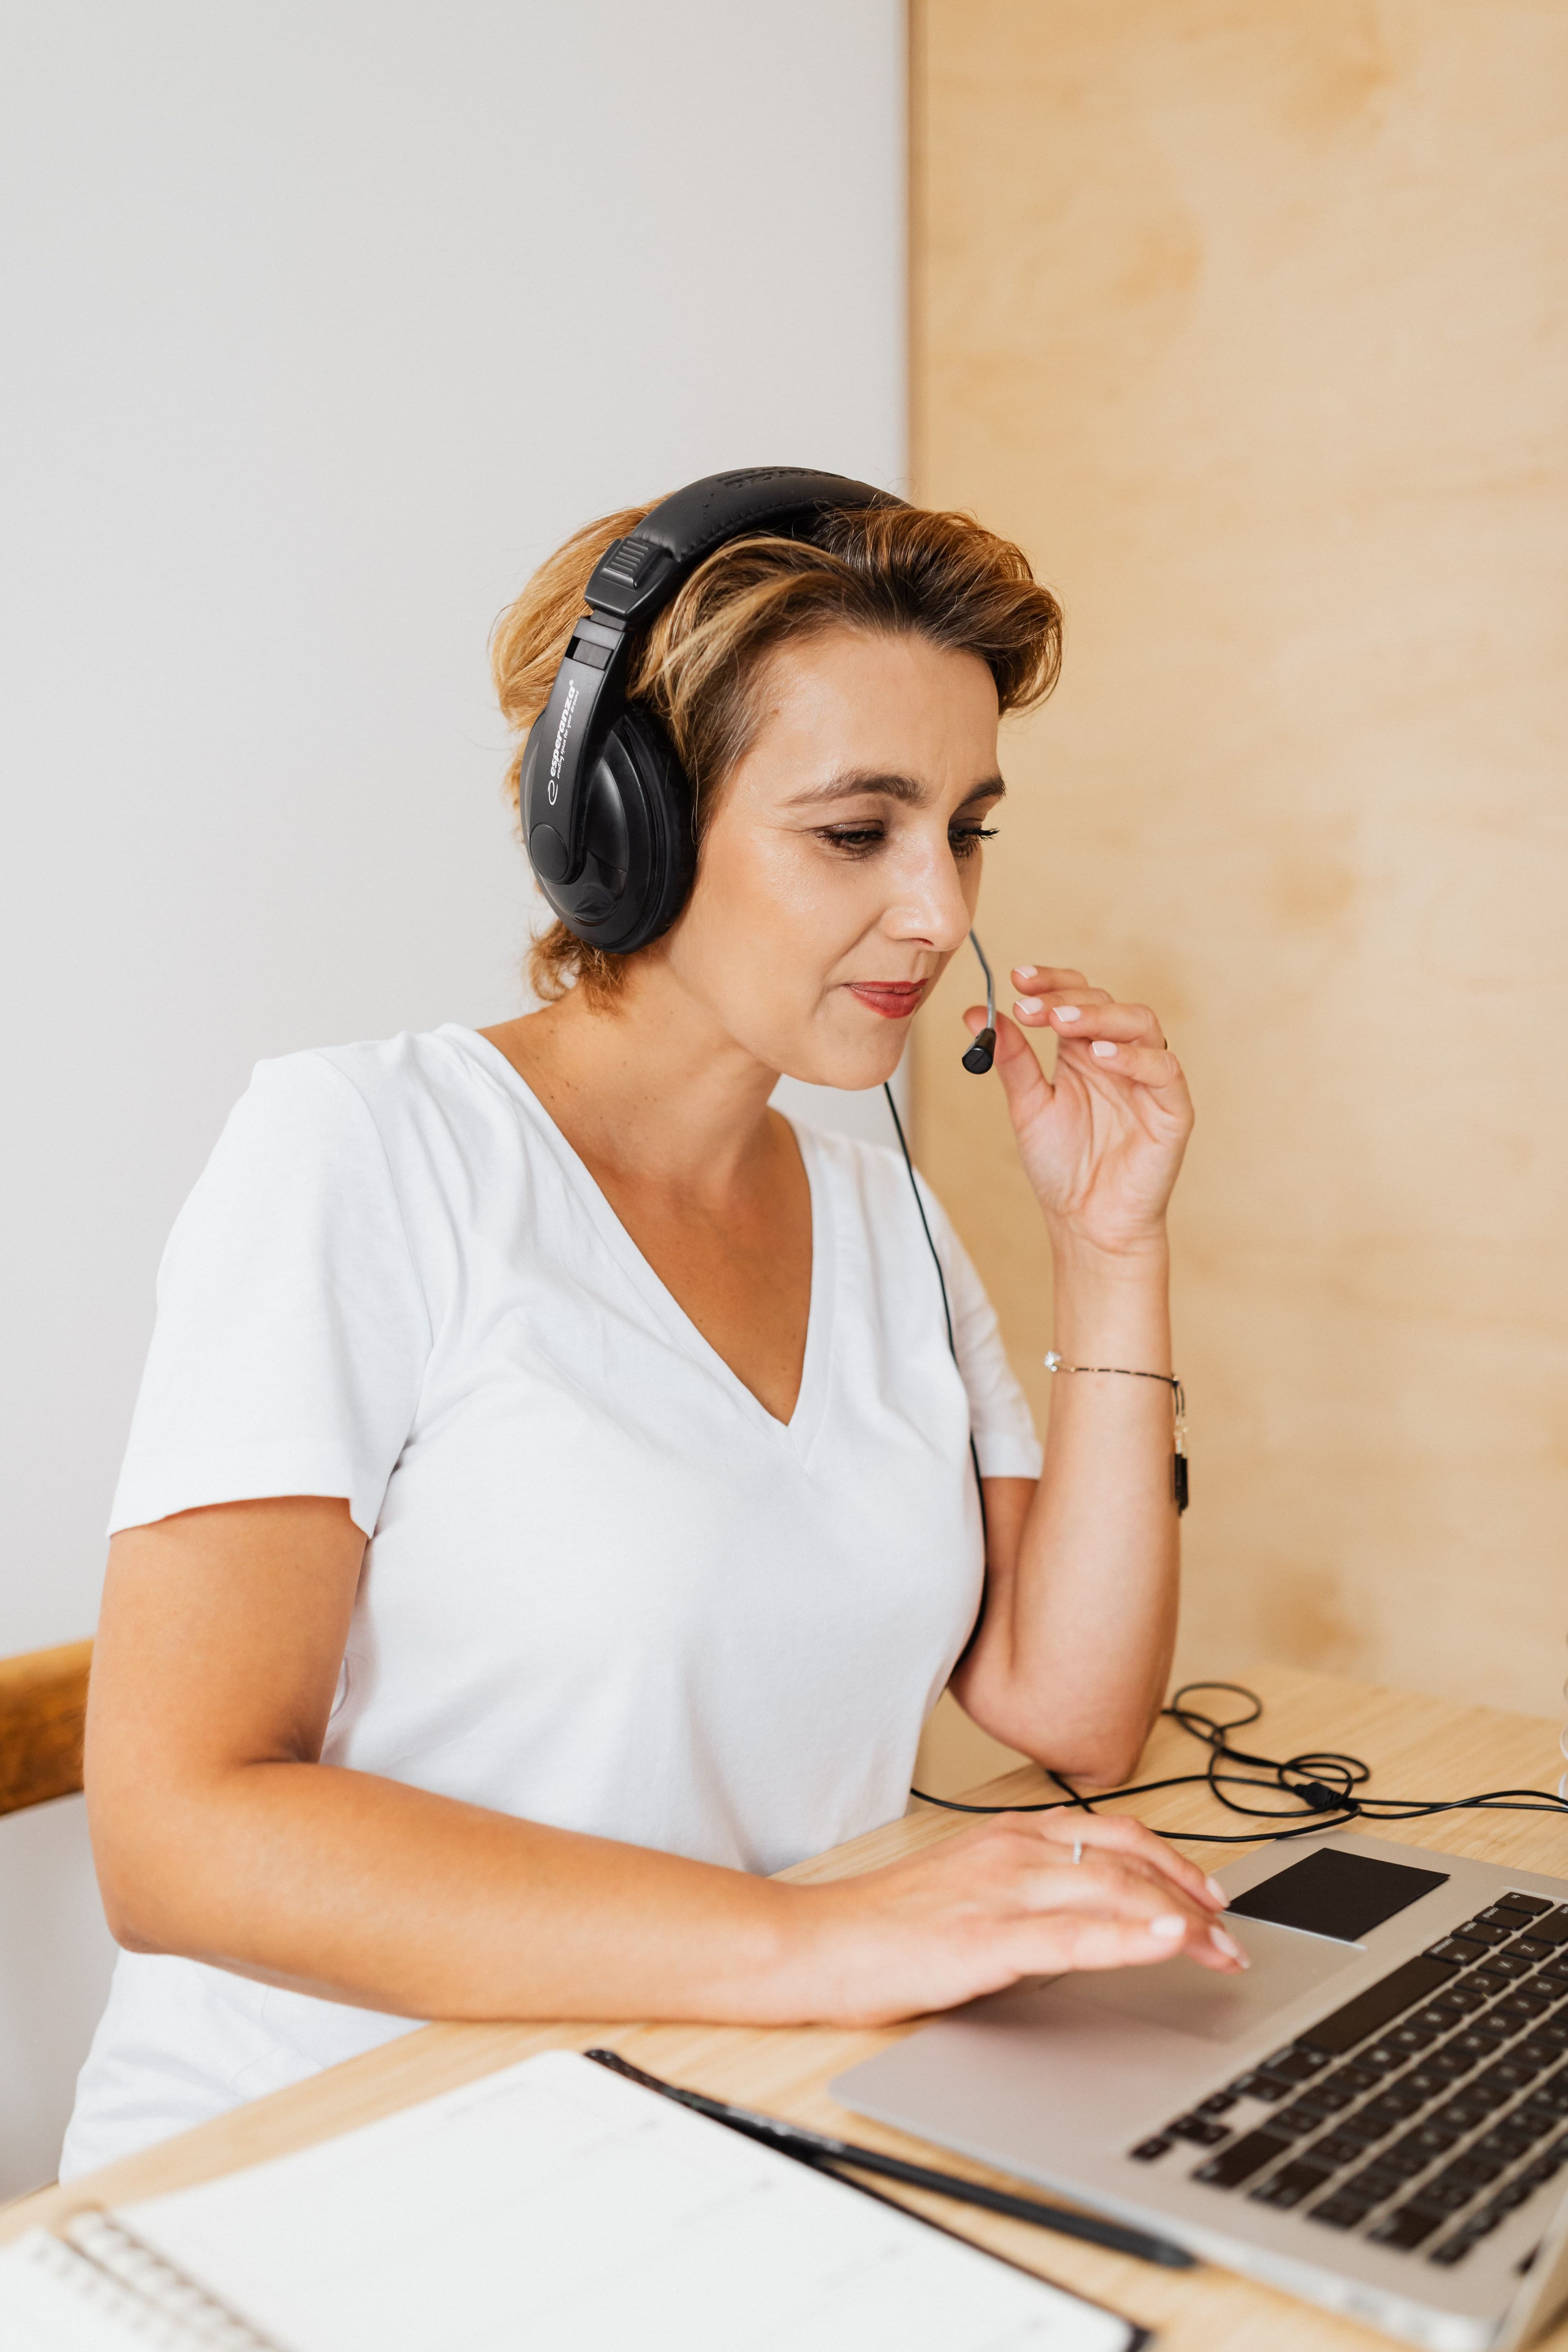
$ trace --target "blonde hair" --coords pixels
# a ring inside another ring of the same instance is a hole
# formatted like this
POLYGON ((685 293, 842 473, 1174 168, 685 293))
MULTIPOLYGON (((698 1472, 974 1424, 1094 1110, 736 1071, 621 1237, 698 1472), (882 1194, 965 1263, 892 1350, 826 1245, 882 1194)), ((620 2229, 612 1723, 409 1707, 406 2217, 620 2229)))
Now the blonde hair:
MULTIPOLYGON (((961 514, 889 505, 826 511, 807 540, 758 535, 729 541, 704 561, 647 630, 628 680, 627 700, 644 702, 663 726, 695 791, 699 852, 726 777, 749 746, 756 726, 754 686, 765 660, 782 645, 837 625, 879 635, 913 635, 939 647, 973 653, 990 667, 1003 714, 1029 708, 1048 695, 1059 676, 1061 610, 1019 549, 961 514)), ((625 509, 585 525, 542 564, 497 624, 491 641, 492 669, 500 709, 519 740, 507 783, 515 805, 527 733, 543 706, 575 623, 585 611, 584 584, 611 541, 633 532, 652 507, 625 509)), ((580 984, 590 1002, 607 1003, 620 991, 631 959, 585 945, 558 920, 534 942, 528 960, 535 993, 551 1003, 580 984)))

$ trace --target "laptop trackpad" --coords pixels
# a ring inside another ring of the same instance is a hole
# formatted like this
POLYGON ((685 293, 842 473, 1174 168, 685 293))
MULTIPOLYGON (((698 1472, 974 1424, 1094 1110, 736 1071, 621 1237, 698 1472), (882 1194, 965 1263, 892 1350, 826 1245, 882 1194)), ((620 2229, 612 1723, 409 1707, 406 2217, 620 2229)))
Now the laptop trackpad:
POLYGON ((1336 1945, 1319 1937, 1232 1915, 1226 1921, 1227 1931, 1246 1947, 1253 1965, 1245 1976, 1220 1975, 1183 1958, 1146 1967, 1060 1979, 1051 1989, 1050 2002, 1110 2011, 1208 2041, 1224 2042, 1261 2030, 1271 2016, 1366 1957, 1359 1948, 1336 1945))

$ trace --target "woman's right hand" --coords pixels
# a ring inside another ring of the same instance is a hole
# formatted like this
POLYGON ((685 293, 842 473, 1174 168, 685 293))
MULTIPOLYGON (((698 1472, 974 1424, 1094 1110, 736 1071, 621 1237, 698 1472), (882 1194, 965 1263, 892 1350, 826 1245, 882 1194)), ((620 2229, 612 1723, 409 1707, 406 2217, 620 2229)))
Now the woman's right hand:
POLYGON ((838 2023, 872 2026, 948 2008, 1029 1977, 1149 1965, 1180 1953, 1217 1972, 1237 1973, 1248 1965, 1244 1950, 1216 1922, 1224 1898, 1198 1869, 1130 1817, 1092 1815, 1064 1810, 1041 1815, 1005 1814, 908 1859, 863 1875, 799 1891, 813 1899, 803 1957, 809 1987, 803 2013, 838 2023))

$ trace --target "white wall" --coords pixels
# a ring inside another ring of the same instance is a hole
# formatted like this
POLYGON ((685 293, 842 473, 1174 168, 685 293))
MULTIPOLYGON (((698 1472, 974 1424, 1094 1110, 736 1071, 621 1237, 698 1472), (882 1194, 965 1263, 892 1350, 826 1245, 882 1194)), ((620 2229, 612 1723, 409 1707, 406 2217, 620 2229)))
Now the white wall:
MULTIPOLYGON (((897 483, 903 478, 903 13, 898 0, 10 0, 0 101, 7 357, 0 456, 6 541, 0 937, 3 1066, 0 1654, 83 1634, 94 1622, 105 1517, 151 1318, 153 1271, 167 1226, 258 1055, 516 1010, 531 895, 499 787, 504 737, 487 694, 487 629, 535 562, 576 522, 725 465, 788 459, 897 483)), ((89 1918, 79 1801, 0 1825, 0 2194, 47 2175, 108 1954, 89 1918), (48 1937, 71 1943, 69 1965, 36 1965, 48 1937)))

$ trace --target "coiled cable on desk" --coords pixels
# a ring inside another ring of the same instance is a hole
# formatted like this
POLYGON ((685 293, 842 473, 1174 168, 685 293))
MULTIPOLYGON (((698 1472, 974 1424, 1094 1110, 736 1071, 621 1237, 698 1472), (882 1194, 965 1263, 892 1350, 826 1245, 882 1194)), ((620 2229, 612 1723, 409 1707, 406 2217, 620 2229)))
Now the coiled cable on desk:
MULTIPOLYGON (((1494 1790, 1452 1801, 1358 1797, 1372 1772, 1364 1759, 1339 1751, 1309 1752, 1277 1760, 1231 1746, 1229 1736, 1262 1719, 1263 1699, 1247 1687, 1226 1682, 1195 1681, 1182 1685, 1160 1713, 1206 1745, 1210 1754, 1203 1770, 1081 1796, 1062 1775, 1047 1769, 1047 1777, 1064 1792, 1062 1800, 1011 1805, 979 1805, 942 1799, 913 1788, 910 1795, 948 1811, 978 1815, 1043 1812, 1069 1805, 1091 1813, 1100 1802, 1186 1786, 1203 1786, 1225 1810, 1257 1822, 1286 1822, 1299 1826, 1226 1833, 1167 1827, 1162 1834, 1191 1842, 1251 1843, 1321 1834, 1358 1819, 1373 1823, 1394 1822, 1461 1810, 1568 1813, 1568 1771, 1562 1776, 1556 1796, 1534 1788, 1494 1790), (1245 1701, 1250 1711, 1223 1721, 1192 1702, 1196 1693, 1227 1693, 1245 1701), (1289 1810, 1227 1793, 1242 1790, 1299 1801, 1289 1810), (1239 1772, 1223 1770, 1226 1764, 1247 1768, 1239 1772)), ((1567 1727, 1561 1745, 1568 1759, 1567 1727)))

